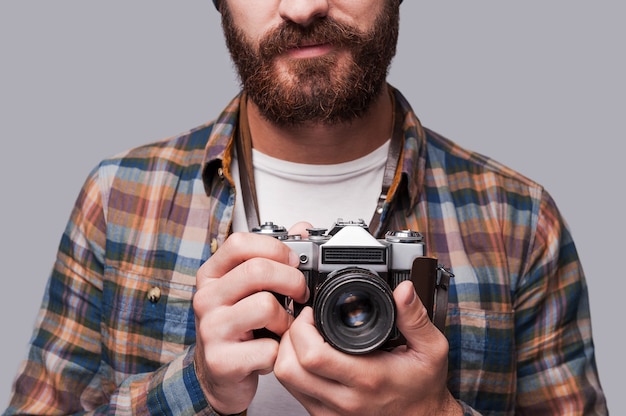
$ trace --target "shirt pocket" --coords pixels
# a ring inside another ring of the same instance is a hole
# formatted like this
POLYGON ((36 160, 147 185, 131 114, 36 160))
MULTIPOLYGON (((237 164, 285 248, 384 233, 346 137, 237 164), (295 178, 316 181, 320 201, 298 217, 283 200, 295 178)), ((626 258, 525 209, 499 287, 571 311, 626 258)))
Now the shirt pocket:
POLYGON ((195 278, 190 276, 174 275, 163 277, 146 276, 112 267, 106 267, 103 288, 103 314, 101 330, 103 337, 103 360, 114 370, 118 377, 152 371, 182 354, 187 347, 195 342, 195 321, 192 306, 192 300, 195 289, 195 278))
POLYGON ((449 388, 454 395, 477 409, 490 409, 497 412, 493 414, 506 414, 514 409, 516 381, 515 336, 514 315, 512 311, 496 311, 458 307, 449 308, 446 333, 449 343, 449 388))

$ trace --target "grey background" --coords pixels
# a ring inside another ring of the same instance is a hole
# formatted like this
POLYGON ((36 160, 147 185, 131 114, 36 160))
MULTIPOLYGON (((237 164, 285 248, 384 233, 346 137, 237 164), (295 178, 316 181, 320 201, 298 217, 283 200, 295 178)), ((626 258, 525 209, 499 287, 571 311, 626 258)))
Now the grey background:
MULTIPOLYGON (((61 234, 75 198, 88 172, 100 159, 136 145, 180 133, 213 118, 239 88, 221 38, 219 18, 210 0, 163 1, 5 0, 0 1, 0 188, 1 276, 0 326, 3 336, 0 358, 0 407, 7 401, 12 380, 22 358, 61 234)), ((572 228, 588 279, 600 376, 613 414, 626 414, 626 408, 619 398, 624 363, 616 332, 622 332, 624 282, 621 261, 625 223, 621 209, 624 173, 620 171, 626 90, 624 2, 567 0, 508 2, 492 0, 462 1, 406 0, 402 6, 399 50, 389 79, 406 94, 424 124, 467 147, 493 157, 547 186, 572 228)))

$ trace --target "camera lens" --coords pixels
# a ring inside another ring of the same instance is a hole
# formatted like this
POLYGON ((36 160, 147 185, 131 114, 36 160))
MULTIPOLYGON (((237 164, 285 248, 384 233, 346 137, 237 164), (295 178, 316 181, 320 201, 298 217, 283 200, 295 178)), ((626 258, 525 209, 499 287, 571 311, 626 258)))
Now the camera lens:
POLYGON ((337 349, 352 354, 362 354, 375 350, 384 344, 393 330, 395 322, 395 307, 392 291, 386 281, 376 274, 366 269, 353 267, 337 270, 331 273, 317 289, 313 305, 315 323, 319 331, 326 340, 337 349))

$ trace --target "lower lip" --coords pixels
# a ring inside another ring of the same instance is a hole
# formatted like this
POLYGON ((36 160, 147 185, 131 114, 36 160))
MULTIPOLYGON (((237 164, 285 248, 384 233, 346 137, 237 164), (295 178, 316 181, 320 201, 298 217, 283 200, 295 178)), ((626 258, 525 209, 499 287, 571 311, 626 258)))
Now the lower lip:
POLYGON ((298 48, 290 49, 287 55, 291 58, 298 59, 313 58, 325 55, 332 51, 332 45, 324 44, 322 45, 307 46, 298 48))

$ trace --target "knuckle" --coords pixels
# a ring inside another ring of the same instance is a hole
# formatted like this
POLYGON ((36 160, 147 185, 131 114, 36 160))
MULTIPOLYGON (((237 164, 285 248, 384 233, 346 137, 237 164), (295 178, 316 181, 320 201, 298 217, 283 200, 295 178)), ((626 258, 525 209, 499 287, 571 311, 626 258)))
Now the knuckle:
POLYGON ((371 374, 367 377, 364 377, 358 380, 358 383, 360 383, 361 387, 370 392, 375 392, 379 391, 384 387, 381 379, 378 374, 371 374))
POLYGON ((208 282, 197 290, 192 296, 192 305, 195 315, 201 315, 207 311, 216 307, 218 300, 213 294, 217 292, 215 289, 220 283, 218 279, 208 282))
POLYGON ((264 364, 263 368, 269 366, 272 368, 274 367, 277 357, 279 353, 279 343, 273 340, 269 339, 264 339, 262 344, 259 348, 255 349, 255 353, 262 351, 263 356, 262 363, 264 364))
POLYGON ((229 322, 224 320, 223 313, 217 310, 206 313, 196 318, 196 324, 198 333, 197 336, 202 343, 210 347, 217 345, 224 339, 228 338, 231 329, 231 325, 225 325, 224 322, 229 322))
POLYGON ((295 378, 295 374, 293 370, 294 367, 288 367, 285 363, 281 363, 275 362, 273 370, 274 374, 277 380, 283 384, 289 385, 296 381, 295 378))
POLYGON ((268 282, 274 274, 275 270, 271 262, 266 259, 260 258, 252 258, 242 264, 244 274, 252 278, 257 279, 258 283, 262 286, 268 283, 268 282))
POLYGON ((276 298, 272 293, 265 291, 259 292, 256 296, 255 307, 260 313, 267 314, 273 314, 277 313, 281 309, 279 304, 276 298))
POLYGON ((307 349, 307 351, 302 353, 299 360, 302 367, 310 371, 320 367, 323 362, 323 358, 320 353, 320 352, 314 349, 307 349))
POLYGON ((250 236, 248 233, 236 232, 232 234, 225 240, 224 246, 238 246, 244 244, 246 244, 249 240, 250 236))
POLYGON ((286 376, 290 375, 289 374, 288 368, 290 367, 286 362, 285 360, 276 360, 275 364, 274 365, 274 373, 275 377, 279 380, 286 380, 286 376))
POLYGON ((192 299, 192 306, 194 313, 195 317, 201 316, 205 310, 207 310, 210 306, 210 296, 204 296, 204 290, 199 290, 193 294, 192 299))
POLYGON ((285 358, 284 356, 280 356, 281 358, 276 360, 274 364, 274 373, 276 377, 279 381, 289 382, 294 376, 294 369, 298 368, 298 364, 293 358, 293 356, 289 356, 292 358, 285 358))
POLYGON ((366 409, 363 408, 362 401, 355 398, 355 399, 350 400, 346 400, 343 404, 343 413, 347 415, 361 415, 365 413, 366 409))
POLYGON ((215 278, 213 270, 214 270, 213 265, 213 261, 214 263, 213 257, 208 257, 210 258, 206 261, 197 269, 195 277, 196 277, 196 284, 199 288, 203 287, 206 283, 205 282, 211 281, 211 279, 215 278))

